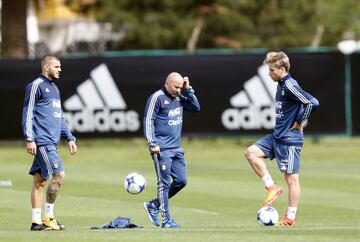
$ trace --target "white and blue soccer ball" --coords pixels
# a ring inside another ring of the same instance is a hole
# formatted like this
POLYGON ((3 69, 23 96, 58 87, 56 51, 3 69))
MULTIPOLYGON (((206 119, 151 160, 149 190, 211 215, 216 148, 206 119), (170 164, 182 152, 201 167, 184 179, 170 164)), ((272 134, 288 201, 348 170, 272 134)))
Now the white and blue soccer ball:
POLYGON ((136 172, 134 172, 127 175, 124 180, 124 187, 127 192, 131 194, 138 194, 142 192, 145 188, 146 186, 146 181, 144 177, 136 172))
POLYGON ((279 215, 277 211, 274 207, 268 206, 264 206, 258 211, 257 216, 257 220, 260 226, 273 226, 277 223, 279 219, 279 215))

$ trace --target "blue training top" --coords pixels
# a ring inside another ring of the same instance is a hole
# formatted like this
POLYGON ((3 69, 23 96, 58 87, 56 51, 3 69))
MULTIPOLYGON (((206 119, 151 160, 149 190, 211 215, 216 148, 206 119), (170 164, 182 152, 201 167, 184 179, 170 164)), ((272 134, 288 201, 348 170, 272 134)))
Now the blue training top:
POLYGON ((33 141, 38 145, 48 145, 52 144, 56 145, 59 141, 62 136, 68 141, 76 139, 71 133, 64 118, 61 106, 60 93, 54 82, 48 79, 45 76, 41 75, 27 86, 25 92, 25 96, 22 115, 22 127, 25 140, 29 142, 33 141))
POLYGON ((303 123, 308 119, 312 111, 319 106, 318 100, 308 93, 301 89, 296 80, 295 80, 289 75, 287 75, 278 82, 275 100, 276 100, 276 121, 275 128, 273 134, 276 140, 282 143, 290 145, 303 145, 303 132, 296 129, 289 131, 296 121, 303 123))
POLYGON ((194 112, 200 111, 200 105, 197 98, 194 93, 194 91, 191 87, 183 91, 178 97, 174 97, 169 94, 164 85, 162 88, 151 95, 148 99, 146 105, 143 123, 144 129, 144 135, 147 140, 149 147, 153 147, 158 146, 162 149, 166 149, 179 148, 181 145, 181 134, 183 118, 183 109, 194 112))

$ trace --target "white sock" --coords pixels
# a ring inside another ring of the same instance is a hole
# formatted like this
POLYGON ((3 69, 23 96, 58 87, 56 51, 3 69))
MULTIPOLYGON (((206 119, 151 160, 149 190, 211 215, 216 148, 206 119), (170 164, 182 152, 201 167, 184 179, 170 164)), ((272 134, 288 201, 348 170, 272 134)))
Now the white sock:
POLYGON ((54 213, 53 212, 54 208, 54 204, 49 203, 45 203, 45 216, 50 217, 54 217, 54 213))
POLYGON ((33 208, 32 211, 32 221, 33 223, 42 224, 41 215, 41 208, 33 208))
POLYGON ((287 218, 294 220, 296 217, 297 207, 288 207, 287 218))
POLYGON ((270 187, 270 186, 274 185, 274 182, 271 177, 270 174, 267 174, 265 175, 261 178, 264 183, 266 188, 270 187))

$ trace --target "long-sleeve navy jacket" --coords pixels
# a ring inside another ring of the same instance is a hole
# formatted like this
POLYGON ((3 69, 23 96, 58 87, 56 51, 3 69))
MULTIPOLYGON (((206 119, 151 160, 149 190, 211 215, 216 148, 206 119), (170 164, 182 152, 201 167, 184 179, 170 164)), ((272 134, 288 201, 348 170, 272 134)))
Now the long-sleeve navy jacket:
POLYGON ((294 125, 295 121, 303 123, 307 120, 312 112, 315 108, 319 107, 319 103, 317 99, 308 93, 304 91, 294 79, 289 75, 287 75, 278 82, 278 84, 275 98, 276 102, 276 119, 275 128, 273 134, 276 140, 280 141, 282 143, 290 145, 303 145, 303 134, 300 130, 294 129, 291 131, 288 130, 294 125))
POLYGON ((60 94, 59 90, 53 81, 51 81, 42 75, 26 86, 22 115, 22 124, 24 139, 29 142, 33 141, 38 145, 49 145, 51 144, 56 145, 63 136, 67 141, 74 140, 76 139, 71 133, 63 116, 63 112, 61 106, 60 94))
POLYGON ((164 86, 162 88, 151 95, 148 99, 146 105, 143 123, 144 129, 144 135, 150 147, 159 146, 162 150, 166 149, 179 148, 181 145, 181 134, 183 118, 183 111, 184 109, 188 111, 196 112, 200 111, 200 105, 198 100, 194 93, 194 91, 191 87, 183 91, 178 97, 174 97, 169 94, 164 86))

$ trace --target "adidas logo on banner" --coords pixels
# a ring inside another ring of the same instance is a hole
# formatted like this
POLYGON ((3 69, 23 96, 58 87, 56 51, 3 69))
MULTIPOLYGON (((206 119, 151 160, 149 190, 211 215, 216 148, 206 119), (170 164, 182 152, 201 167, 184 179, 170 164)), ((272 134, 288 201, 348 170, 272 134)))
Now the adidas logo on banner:
POLYGON ((266 64, 264 64, 257 69, 258 74, 245 82, 244 85, 244 90, 242 90, 230 98, 230 103, 234 108, 226 109, 222 114, 221 120, 224 127, 229 130, 238 130, 242 129, 246 130, 267 129, 273 129, 275 125, 275 96, 277 85, 270 77, 268 74, 268 68, 266 64))
POLYGON ((71 131, 82 132, 111 132, 109 131, 122 132, 127 131, 134 132, 139 130, 140 126, 139 117, 138 113, 132 110, 126 110, 127 106, 111 75, 108 68, 105 64, 101 64, 90 72, 90 78, 88 79, 77 87, 77 93, 65 100, 64 105, 65 110, 64 115, 71 131))

